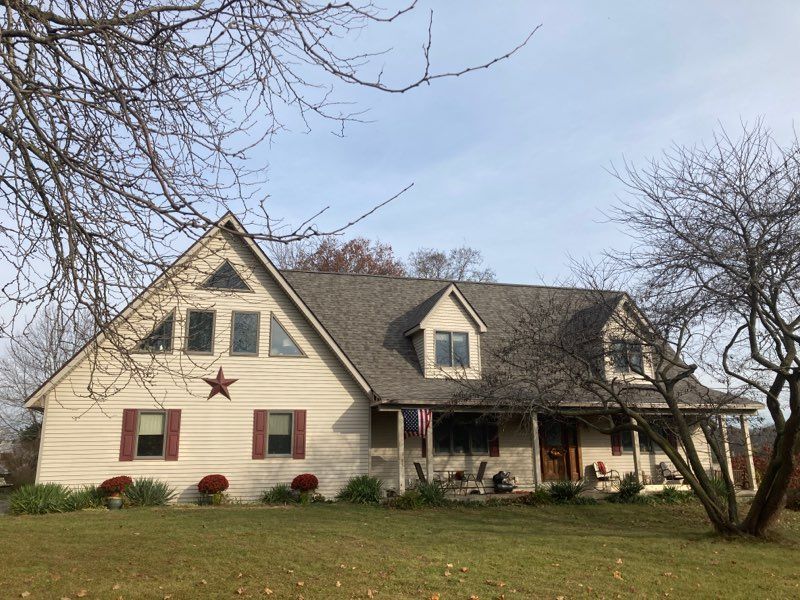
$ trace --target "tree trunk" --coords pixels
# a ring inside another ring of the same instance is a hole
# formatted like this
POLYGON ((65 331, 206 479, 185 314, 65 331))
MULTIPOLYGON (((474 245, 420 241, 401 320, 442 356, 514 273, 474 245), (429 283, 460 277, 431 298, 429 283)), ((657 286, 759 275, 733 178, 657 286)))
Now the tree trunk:
POLYGON ((798 431, 800 431, 800 412, 794 410, 800 400, 800 382, 796 376, 786 381, 789 386, 790 404, 793 408, 791 416, 786 420, 783 431, 778 431, 770 460, 749 511, 740 528, 743 532, 755 536, 763 536, 785 505, 787 491, 794 467, 794 450, 798 440, 798 431))

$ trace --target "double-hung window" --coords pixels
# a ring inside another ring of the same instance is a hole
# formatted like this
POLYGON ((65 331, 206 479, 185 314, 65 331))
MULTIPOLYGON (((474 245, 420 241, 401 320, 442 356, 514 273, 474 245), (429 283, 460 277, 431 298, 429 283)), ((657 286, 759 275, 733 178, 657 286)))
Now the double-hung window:
POLYGON ((160 457, 164 456, 166 416, 164 412, 156 412, 140 411, 138 415, 136 447, 136 458, 160 457))
POLYGON ((269 411, 267 418, 267 455, 284 456, 290 456, 292 453, 293 412, 277 412, 269 411))
POLYGON ((437 331, 435 334, 435 360, 436 366, 443 367, 469 367, 470 363, 469 346, 469 337, 467 333, 459 332, 447 332, 437 331))

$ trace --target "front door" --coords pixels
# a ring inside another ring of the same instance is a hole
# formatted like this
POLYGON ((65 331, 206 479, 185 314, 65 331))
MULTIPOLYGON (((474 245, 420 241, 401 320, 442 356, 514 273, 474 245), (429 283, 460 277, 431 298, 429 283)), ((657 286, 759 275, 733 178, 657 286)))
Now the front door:
POLYGON ((580 479, 581 468, 579 457, 577 435, 577 427, 574 422, 543 418, 539 422, 539 430, 542 476, 544 481, 575 480, 580 479))

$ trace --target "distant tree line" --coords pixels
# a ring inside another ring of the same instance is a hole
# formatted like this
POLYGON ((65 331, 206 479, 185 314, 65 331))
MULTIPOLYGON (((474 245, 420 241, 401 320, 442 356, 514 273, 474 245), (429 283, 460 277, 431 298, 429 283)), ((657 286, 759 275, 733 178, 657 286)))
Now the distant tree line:
POLYGON ((494 270, 485 265, 482 253, 473 247, 463 246, 445 251, 431 248, 422 247, 411 253, 406 261, 397 256, 390 244, 362 237, 346 240, 336 236, 326 236, 290 243, 271 243, 270 255, 279 268, 313 271, 412 277, 458 281, 492 282, 496 280, 494 270))

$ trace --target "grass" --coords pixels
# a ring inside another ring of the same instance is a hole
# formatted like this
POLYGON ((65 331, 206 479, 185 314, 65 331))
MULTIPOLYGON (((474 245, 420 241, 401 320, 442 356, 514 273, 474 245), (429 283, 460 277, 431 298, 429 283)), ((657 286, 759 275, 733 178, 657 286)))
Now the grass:
POLYGON ((302 507, 202 507, 148 508, 0 518, 0 539, 13 542, 0 545, 0 587, 5 597, 52 598, 126 598, 267 597, 265 587, 273 591, 272 598, 413 598, 470 599, 518 598, 673 597, 799 597, 800 575, 796 567, 800 538, 800 514, 785 513, 771 541, 730 541, 711 535, 698 505, 646 506, 641 505, 462 507, 400 511, 371 506, 321 504, 302 507))

